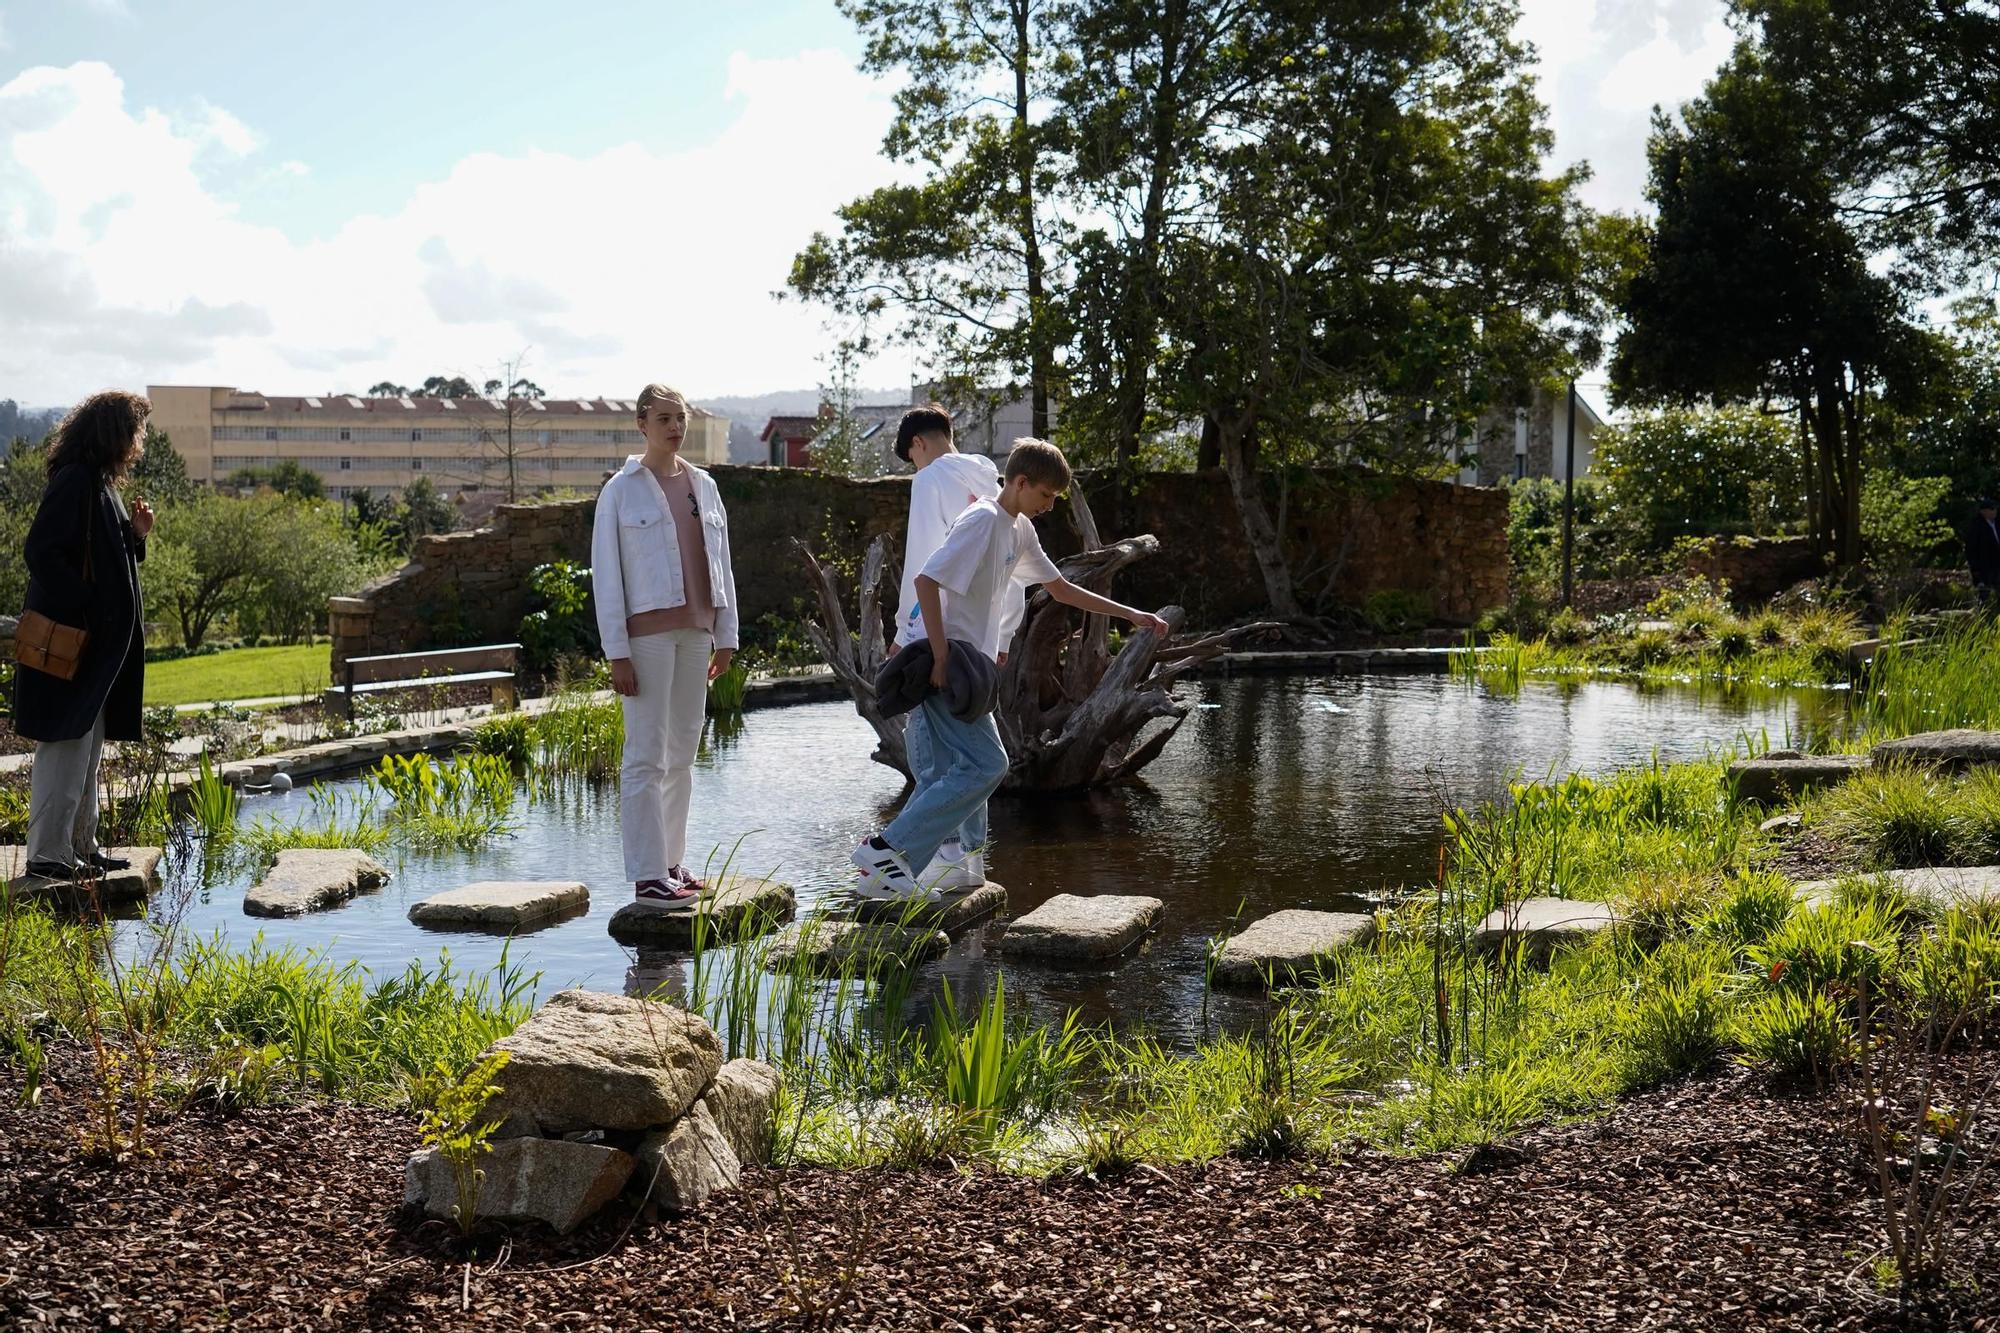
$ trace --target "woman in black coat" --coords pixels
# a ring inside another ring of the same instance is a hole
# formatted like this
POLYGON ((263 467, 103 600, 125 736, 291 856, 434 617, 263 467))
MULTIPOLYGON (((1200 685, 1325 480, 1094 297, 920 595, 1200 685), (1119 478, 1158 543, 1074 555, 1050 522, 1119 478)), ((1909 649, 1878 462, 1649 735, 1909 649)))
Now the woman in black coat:
POLYGON ((143 450, 145 423, 152 406, 142 395, 109 390, 84 400, 60 424, 47 453, 48 483, 24 547, 28 576, 26 606, 60 625, 86 629, 88 637, 72 680, 19 664, 16 669, 15 730, 39 743, 33 760, 27 873, 65 879, 126 868, 124 863, 104 855, 96 841, 99 772, 104 741, 140 739, 144 662, 138 570, 154 515, 142 498, 128 512, 117 491, 143 450))

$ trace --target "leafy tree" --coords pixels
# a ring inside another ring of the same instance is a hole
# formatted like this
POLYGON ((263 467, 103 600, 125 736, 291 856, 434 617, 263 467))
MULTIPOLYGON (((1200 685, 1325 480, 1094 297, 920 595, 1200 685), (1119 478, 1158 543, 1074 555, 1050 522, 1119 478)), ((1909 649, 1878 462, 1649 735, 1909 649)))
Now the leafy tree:
POLYGON ((275 520, 285 502, 273 494, 241 499, 207 492, 186 503, 161 510, 140 572, 146 601, 174 618, 186 648, 199 648, 219 619, 241 610, 265 562, 274 558, 285 537, 275 520))
POLYGON ((1948 477, 1909 477, 1873 467, 1866 474, 1862 495, 1861 526, 1872 567, 1891 575, 1906 572, 1954 539, 1954 528, 1937 514, 1951 489, 1948 477))
POLYGON ((1671 403, 1775 400, 1795 408, 1815 444, 1813 534, 1842 567, 1861 559, 1863 418, 1869 398, 1894 401, 1910 392, 1925 344, 1904 317, 1906 295, 1893 280, 1870 269, 1870 257, 1839 214, 1834 156, 1826 149, 1815 107, 1769 73, 1754 48, 1741 43, 1733 59, 1683 111, 1681 124, 1657 115, 1649 149, 1649 196, 1659 209, 1642 264, 1625 286, 1621 303, 1628 324, 1612 362, 1614 394, 1629 401, 1671 403))
POLYGON ((1850 223, 1867 230, 1881 247, 1930 264, 1934 278, 1961 276, 1964 260, 1992 255, 2000 244, 2000 9, 1978 0, 1734 0, 1773 77, 1790 86, 1817 111, 1815 127, 1825 139, 1835 179, 1843 183, 1840 201, 1850 223))
POLYGON ((1075 60, 1067 29, 1073 6, 1054 0, 840 0, 840 9, 861 28, 866 40, 864 70, 905 75, 883 153, 924 170, 919 184, 887 186, 841 207, 839 235, 816 234, 794 260, 788 284, 795 293, 864 323, 891 308, 908 316, 897 335, 929 350, 942 365, 972 381, 1026 372, 1034 435, 1047 435, 1060 335, 1060 306, 1050 282, 1064 231, 1050 202, 1061 168, 1061 123, 1050 109, 1075 60))
POLYGON ((404 386, 388 381, 381 381, 370 387, 368 391, 368 396, 381 398, 409 396, 410 391, 404 386))
POLYGON ((303 641, 324 624, 328 597, 353 592, 362 582, 362 565, 355 546, 342 527, 337 506, 287 499, 257 514, 257 522, 275 538, 261 557, 236 610, 244 636, 276 636, 287 642, 303 641))
POLYGON ((11 439, 18 437, 39 440, 53 431, 67 412, 63 407, 38 410, 24 408, 13 399, 0 399, 0 438, 11 439))
POLYGON ((1606 513, 1627 526, 1646 551, 1665 551, 1680 537, 1773 533, 1806 517, 1811 479, 1793 418, 1742 407, 1711 410, 1673 408, 1638 415, 1598 433, 1594 471, 1604 480, 1606 513))
POLYGON ((435 485, 428 477, 420 477, 411 482, 402 493, 403 530, 406 535, 405 553, 412 549, 416 537, 451 531, 456 521, 456 514, 449 502, 439 494, 435 485))
POLYGON ((470 381, 461 376, 434 376, 425 379, 419 391, 424 396, 460 399, 481 396, 470 381))
POLYGON ((295 459, 283 459, 271 468, 243 468, 230 473, 223 485, 238 490, 268 489, 288 498, 319 499, 325 496, 325 484, 317 474, 295 459))
POLYGON ((168 434, 150 425, 146 426, 144 451, 133 469, 132 480, 135 491, 155 504, 183 503, 192 498, 196 488, 188 474, 184 460, 172 443, 168 434))
POLYGON ((1260 6, 1266 46, 1283 53, 1258 74, 1242 115, 1201 146, 1198 166, 1215 199, 1207 220, 1169 242, 1163 322, 1168 338, 1161 393, 1170 415, 1207 421, 1274 612, 1302 615, 1278 519, 1270 511, 1258 461, 1415 460, 1432 469, 1491 396, 1564 358, 1559 322, 1589 309, 1583 213, 1574 196, 1578 173, 1544 179, 1539 163, 1551 144, 1521 46, 1510 36, 1514 10, 1507 3, 1397 4, 1295 2, 1260 6))

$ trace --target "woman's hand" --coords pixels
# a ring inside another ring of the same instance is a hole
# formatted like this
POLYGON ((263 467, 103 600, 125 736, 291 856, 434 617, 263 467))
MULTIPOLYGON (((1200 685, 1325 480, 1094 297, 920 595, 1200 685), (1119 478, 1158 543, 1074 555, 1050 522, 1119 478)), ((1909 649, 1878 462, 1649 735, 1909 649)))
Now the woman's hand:
POLYGON ((639 693, 635 670, 630 658, 610 659, 611 682, 614 692, 620 695, 636 697, 639 693))
POLYGON ((142 540, 146 539, 154 524, 155 516, 153 509, 145 499, 141 498, 133 500, 130 511, 130 518, 135 535, 142 540))
POLYGON ((716 648, 712 652, 708 670, 707 679, 713 681, 730 669, 735 649, 725 648, 716 648))

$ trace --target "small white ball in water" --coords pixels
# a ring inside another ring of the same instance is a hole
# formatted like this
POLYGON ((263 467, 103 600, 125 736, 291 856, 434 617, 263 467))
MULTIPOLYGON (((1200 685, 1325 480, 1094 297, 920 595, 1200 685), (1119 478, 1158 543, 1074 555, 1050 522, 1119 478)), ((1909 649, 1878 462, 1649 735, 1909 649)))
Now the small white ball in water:
POLYGON ((287 792, 292 789, 293 783, 288 773, 281 771, 273 773, 270 784, 271 788, 274 792, 287 792))

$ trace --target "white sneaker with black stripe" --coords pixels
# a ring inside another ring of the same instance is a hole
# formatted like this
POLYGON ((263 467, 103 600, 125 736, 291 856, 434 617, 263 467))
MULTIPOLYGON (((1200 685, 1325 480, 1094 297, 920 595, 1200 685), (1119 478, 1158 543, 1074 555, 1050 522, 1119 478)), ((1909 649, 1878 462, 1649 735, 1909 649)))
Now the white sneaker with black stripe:
POLYGON ((855 891, 861 897, 882 900, 892 900, 922 896, 923 891, 904 858, 879 836, 873 836, 860 843, 849 858, 859 872, 855 891))

